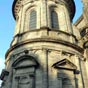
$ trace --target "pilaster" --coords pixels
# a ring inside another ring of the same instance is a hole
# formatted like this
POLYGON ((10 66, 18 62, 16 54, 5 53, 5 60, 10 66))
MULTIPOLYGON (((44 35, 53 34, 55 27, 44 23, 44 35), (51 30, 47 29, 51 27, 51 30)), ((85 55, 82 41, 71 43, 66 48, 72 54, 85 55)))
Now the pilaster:
POLYGON ((47 24, 48 21, 47 20, 47 1, 45 0, 41 0, 41 26, 39 27, 47 27, 48 22, 47 24))

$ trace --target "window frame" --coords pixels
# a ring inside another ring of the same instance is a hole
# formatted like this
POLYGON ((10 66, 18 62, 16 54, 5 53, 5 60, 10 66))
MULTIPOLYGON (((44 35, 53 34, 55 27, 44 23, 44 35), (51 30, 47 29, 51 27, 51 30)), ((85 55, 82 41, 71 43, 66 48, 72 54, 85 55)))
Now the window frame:
POLYGON ((51 24, 51 28, 58 30, 59 29, 59 25, 58 14, 55 9, 52 9, 55 7, 51 7, 50 10, 50 14, 51 24))
POLYGON ((33 8, 30 12, 29 17, 29 30, 33 30, 37 28, 37 11, 34 9, 33 8))

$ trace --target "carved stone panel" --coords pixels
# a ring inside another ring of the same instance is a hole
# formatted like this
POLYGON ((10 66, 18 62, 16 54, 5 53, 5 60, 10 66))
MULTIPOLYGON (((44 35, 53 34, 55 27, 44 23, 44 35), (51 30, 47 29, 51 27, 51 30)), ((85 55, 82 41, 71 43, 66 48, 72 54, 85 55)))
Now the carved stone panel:
POLYGON ((33 84, 34 80, 33 82, 34 78, 34 77, 29 75, 29 74, 24 75, 26 74, 23 74, 23 75, 16 77, 15 78, 16 83, 17 81, 17 86, 16 84, 17 88, 35 88, 33 87, 34 85, 33 84))
POLYGON ((13 81, 12 88, 34 88, 35 84, 35 68, 33 67, 28 67, 30 68, 26 68, 16 69, 15 71, 15 75, 13 77, 13 81))

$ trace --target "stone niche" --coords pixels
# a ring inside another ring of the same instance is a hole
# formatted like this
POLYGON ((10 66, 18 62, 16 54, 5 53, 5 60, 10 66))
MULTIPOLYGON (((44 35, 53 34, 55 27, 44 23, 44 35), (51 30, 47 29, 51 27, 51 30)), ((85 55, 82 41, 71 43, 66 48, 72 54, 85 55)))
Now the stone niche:
POLYGON ((58 84, 58 88, 77 88, 77 80, 76 75, 79 74, 77 68, 73 63, 66 59, 64 59, 54 64, 52 67, 54 67, 55 70, 56 68, 57 78, 58 84))
POLYGON ((13 72, 14 74, 13 75, 12 88, 35 88, 35 72, 37 68, 38 64, 35 60, 36 59, 30 56, 23 56, 19 58, 13 63, 12 68, 13 66, 13 72))

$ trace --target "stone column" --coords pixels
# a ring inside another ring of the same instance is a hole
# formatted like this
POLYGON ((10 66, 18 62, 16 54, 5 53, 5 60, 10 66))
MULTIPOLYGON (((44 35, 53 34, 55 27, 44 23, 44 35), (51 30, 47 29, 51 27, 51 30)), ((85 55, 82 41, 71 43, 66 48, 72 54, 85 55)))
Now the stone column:
POLYGON ((50 88, 48 87, 48 83, 49 83, 48 81, 50 80, 48 79, 48 51, 47 50, 43 50, 44 57, 43 58, 45 58, 43 59, 44 60, 44 65, 43 65, 44 67, 43 68, 45 68, 43 69, 43 82, 44 84, 43 84, 43 88, 50 88), (45 60, 44 59, 45 59, 45 60))
POLYGON ((41 26, 39 27, 47 27, 47 1, 45 0, 41 0, 41 26))
POLYGON ((85 88, 87 88, 88 86, 87 79, 88 81, 88 59, 87 55, 88 55, 87 49, 85 49, 84 54, 84 58, 85 56, 84 60, 86 61, 83 61, 83 65, 82 66, 83 70, 83 74, 85 86, 85 88))
POLYGON ((67 32, 71 34, 73 33, 72 26, 70 19, 68 10, 65 8, 67 7, 63 7, 65 18, 67 26, 67 32))
POLYGON ((48 69, 47 65, 48 67, 48 63, 47 50, 45 49, 41 49, 37 54, 39 55, 39 59, 41 63, 41 68, 42 70, 40 75, 38 72, 40 71, 37 71, 37 76, 39 78, 36 79, 37 83, 35 84, 37 84, 36 88, 48 88, 48 69), (43 79, 40 78, 41 76, 42 78, 43 79), (43 82, 40 82, 41 81, 43 82))
POLYGON ((80 60, 78 56, 74 55, 74 60, 75 58, 74 62, 75 60, 75 65, 77 66, 77 70, 79 70, 80 72, 79 74, 75 75, 77 79, 75 80, 78 82, 79 83, 75 85, 79 87, 77 88, 83 88, 82 82, 81 71, 80 66, 80 61, 78 60, 80 60), (78 80, 79 81, 77 81, 77 80, 78 80))
MULTIPOLYGON (((16 25, 15 29, 14 36, 18 34, 19 34, 20 26, 20 20, 19 15, 17 19, 16 21, 16 25)), ((20 16, 20 13, 18 13, 19 14, 20 16)))

